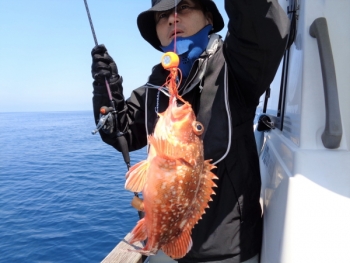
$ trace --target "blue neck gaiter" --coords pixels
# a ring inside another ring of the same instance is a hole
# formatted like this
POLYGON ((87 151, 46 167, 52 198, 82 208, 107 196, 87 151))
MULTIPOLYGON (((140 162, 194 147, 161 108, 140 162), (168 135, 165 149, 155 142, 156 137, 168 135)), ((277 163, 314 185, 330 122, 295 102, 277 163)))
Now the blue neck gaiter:
MULTIPOLYGON (((192 36, 186 37, 178 37, 176 40, 176 49, 175 53, 179 55, 180 61, 179 67, 182 73, 182 75, 185 79, 189 73, 193 63, 203 52, 206 48, 208 44, 209 40, 208 34, 212 28, 212 25, 208 25, 192 36)), ((171 43, 167 46, 161 46, 160 48, 165 52, 174 51, 174 38, 171 43)))

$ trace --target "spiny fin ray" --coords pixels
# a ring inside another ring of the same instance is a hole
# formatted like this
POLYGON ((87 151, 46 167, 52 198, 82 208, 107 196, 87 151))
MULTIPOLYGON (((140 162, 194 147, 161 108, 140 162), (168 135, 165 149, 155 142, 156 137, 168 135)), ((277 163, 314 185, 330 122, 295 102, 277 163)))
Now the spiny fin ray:
POLYGON ((154 148, 157 154, 158 155, 164 158, 171 159, 173 159, 174 156, 179 156, 179 153, 183 152, 184 148, 179 145, 174 145, 168 142, 167 140, 156 138, 153 136, 149 136, 149 142, 154 148))
POLYGON ((214 179, 218 179, 215 174, 210 171, 212 169, 216 167, 209 162, 212 160, 205 160, 204 163, 204 167, 202 172, 200 185, 196 198, 189 209, 187 229, 191 230, 197 222, 201 219, 203 214, 205 214, 205 209, 210 206, 209 201, 212 201, 211 195, 216 193, 211 189, 217 185, 213 181, 214 179))

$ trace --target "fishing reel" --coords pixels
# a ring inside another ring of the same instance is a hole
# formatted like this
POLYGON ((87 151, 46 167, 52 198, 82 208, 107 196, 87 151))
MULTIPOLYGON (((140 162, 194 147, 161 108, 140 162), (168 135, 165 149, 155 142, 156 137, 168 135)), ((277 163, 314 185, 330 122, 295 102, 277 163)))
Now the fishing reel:
POLYGON ((115 122, 115 117, 114 110, 112 107, 108 107, 104 106, 100 108, 100 117, 95 130, 92 131, 93 136, 94 135, 100 130, 107 134, 111 134, 114 132, 115 122))

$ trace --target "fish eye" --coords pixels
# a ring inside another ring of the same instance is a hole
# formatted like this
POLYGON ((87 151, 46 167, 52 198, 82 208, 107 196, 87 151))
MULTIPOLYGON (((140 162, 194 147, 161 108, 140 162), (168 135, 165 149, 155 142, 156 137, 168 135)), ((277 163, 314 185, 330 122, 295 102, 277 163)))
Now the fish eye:
POLYGON ((192 125, 194 133, 197 135, 201 135, 204 131, 204 127, 200 122, 196 121, 192 123, 192 125))

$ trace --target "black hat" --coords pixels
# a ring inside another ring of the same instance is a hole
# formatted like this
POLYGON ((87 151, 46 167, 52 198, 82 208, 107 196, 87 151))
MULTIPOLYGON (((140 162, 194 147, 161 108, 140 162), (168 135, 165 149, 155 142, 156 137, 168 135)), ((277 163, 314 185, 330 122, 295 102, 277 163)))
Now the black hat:
MULTIPOLYGON (((154 14, 154 12, 163 11, 169 10, 175 7, 182 0, 152 0, 152 8, 139 14, 137 21, 138 27, 141 34, 144 39, 148 42, 155 48, 160 51, 162 51, 160 47, 161 45, 156 32, 156 24, 154 14)), ((203 6, 205 10, 211 12, 213 17, 213 28, 211 33, 219 32, 224 26, 224 21, 215 4, 212 0, 199 0, 203 6)))

